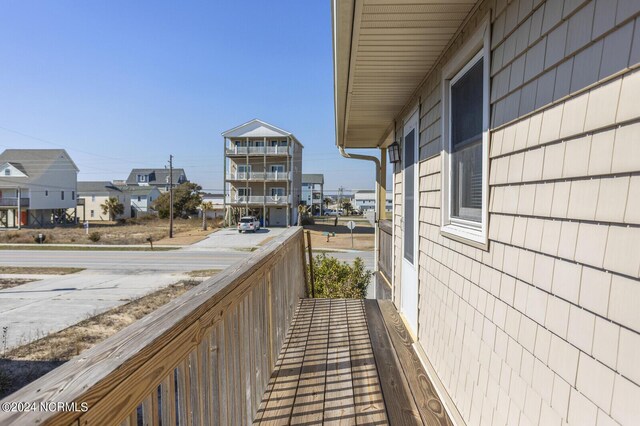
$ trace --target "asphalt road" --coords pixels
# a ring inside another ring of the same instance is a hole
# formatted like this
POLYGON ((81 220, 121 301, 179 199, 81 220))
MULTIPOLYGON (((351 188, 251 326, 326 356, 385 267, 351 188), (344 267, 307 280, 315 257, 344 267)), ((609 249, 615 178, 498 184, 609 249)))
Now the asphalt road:
POLYGON ((171 271, 175 272, 214 268, 222 269, 246 257, 251 253, 236 250, 224 251, 194 251, 178 250, 151 252, 129 251, 121 251, 37 250, 0 250, 0 266, 42 266, 79 267, 95 270, 135 270, 148 272, 157 271, 171 271))

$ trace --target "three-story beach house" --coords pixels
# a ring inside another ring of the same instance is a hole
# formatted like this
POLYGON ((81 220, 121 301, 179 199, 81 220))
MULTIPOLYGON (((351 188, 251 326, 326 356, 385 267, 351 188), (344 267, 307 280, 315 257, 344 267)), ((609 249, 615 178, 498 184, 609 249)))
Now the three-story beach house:
POLYGON ((224 140, 225 220, 227 224, 235 223, 240 216, 252 215, 258 217, 264 226, 288 226, 297 223, 297 207, 301 201, 302 169, 302 152, 303 146, 292 133, 257 119, 255 119, 222 133, 224 140))

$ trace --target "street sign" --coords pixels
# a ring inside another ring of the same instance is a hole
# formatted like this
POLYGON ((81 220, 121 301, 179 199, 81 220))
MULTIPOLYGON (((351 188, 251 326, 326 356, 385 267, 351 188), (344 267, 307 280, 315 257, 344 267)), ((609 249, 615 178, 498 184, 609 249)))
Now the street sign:
POLYGON ((350 231, 351 232, 351 236, 352 248, 354 247, 353 233, 353 229, 357 226, 356 225, 354 221, 348 221, 346 225, 350 231))

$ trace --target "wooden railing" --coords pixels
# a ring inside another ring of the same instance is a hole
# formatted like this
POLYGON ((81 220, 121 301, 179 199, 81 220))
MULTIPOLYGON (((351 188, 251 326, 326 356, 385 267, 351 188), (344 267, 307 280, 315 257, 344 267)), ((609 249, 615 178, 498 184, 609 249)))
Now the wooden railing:
POLYGON ((256 413, 297 305, 305 290, 304 242, 301 228, 291 228, 251 255, 118 333, 1 401, 75 403, 78 410, 51 412, 33 411, 20 413, 0 412, 0 424, 123 425, 250 424, 256 413), (88 409, 82 412, 83 402, 88 409))
POLYGON ((381 220, 379 223, 379 252, 378 265, 379 269, 385 276, 388 282, 391 282, 392 278, 392 259, 393 247, 392 224, 391 220, 381 220))

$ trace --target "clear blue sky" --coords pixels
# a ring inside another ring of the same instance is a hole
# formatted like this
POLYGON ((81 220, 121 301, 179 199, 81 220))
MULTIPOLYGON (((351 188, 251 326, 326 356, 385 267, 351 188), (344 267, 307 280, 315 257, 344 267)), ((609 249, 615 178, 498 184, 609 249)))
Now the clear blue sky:
POLYGON ((222 132, 255 117, 293 132, 304 145, 303 173, 325 173, 326 188, 334 189, 341 185, 349 189, 373 188, 374 178, 372 163, 343 159, 335 149, 330 1, 119 1, 47 1, 18 0, 3 2, 0 24, 0 149, 65 147, 80 168, 79 180, 103 180, 124 179, 132 167, 164 167, 170 153, 175 156, 175 166, 185 168, 189 178, 207 189, 222 190, 222 132))

